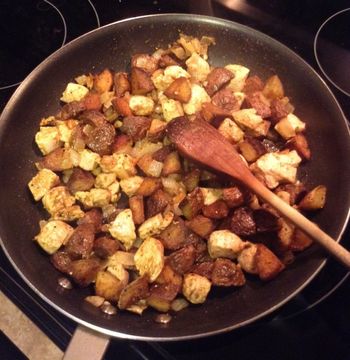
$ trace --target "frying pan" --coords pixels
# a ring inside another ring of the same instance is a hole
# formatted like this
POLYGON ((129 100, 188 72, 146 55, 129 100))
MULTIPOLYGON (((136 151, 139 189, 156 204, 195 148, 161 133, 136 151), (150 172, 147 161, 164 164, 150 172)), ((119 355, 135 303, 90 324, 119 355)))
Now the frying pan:
POLYGON ((40 157, 33 140, 41 118, 56 113, 59 107, 59 98, 67 83, 80 74, 100 71, 107 67, 117 70, 128 69, 131 56, 136 53, 151 52, 157 47, 166 46, 178 37, 179 31, 196 36, 208 35, 216 38, 217 44, 209 49, 210 62, 217 66, 233 63, 243 64, 265 79, 275 73, 282 79, 287 94, 296 108, 296 114, 307 123, 313 158, 309 163, 301 167, 299 175, 310 186, 324 183, 329 189, 327 207, 313 216, 314 221, 331 236, 339 241, 348 221, 350 198, 350 163, 347 158, 350 151, 349 131, 346 120, 336 100, 326 85, 311 67, 288 48, 269 37, 250 28, 225 20, 202 16, 178 14, 139 17, 114 23, 91 32, 73 41, 53 54, 34 70, 21 84, 3 111, 0 124, 0 233, 3 249, 13 265, 29 286, 42 298, 57 310, 79 323, 100 333, 120 338, 154 341, 164 341, 192 339, 222 333, 250 323, 275 310, 294 296, 306 286, 324 265, 326 257, 316 245, 296 257, 295 262, 271 282, 265 283, 249 278, 247 285, 238 290, 228 290, 212 291, 205 304, 188 308, 175 315, 167 327, 154 322, 155 312, 148 310, 140 317, 123 311, 110 318, 85 302, 84 298, 90 293, 89 289, 63 291, 57 284, 57 279, 60 275, 49 262, 49 258, 39 250, 32 240, 39 230, 38 223, 45 215, 41 207, 34 203, 27 188, 27 183, 36 172, 34 162, 40 157))

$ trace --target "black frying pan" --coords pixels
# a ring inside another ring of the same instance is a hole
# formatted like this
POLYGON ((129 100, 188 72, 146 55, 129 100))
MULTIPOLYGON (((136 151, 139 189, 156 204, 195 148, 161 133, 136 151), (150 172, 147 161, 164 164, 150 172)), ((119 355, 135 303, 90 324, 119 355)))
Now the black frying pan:
POLYGON ((16 91, 3 112, 0 124, 0 234, 4 250, 14 266, 31 288, 56 309, 79 323, 103 333, 122 338, 149 340, 172 340, 191 339, 224 332, 249 323, 273 311, 293 297, 310 282, 324 264, 325 259, 318 247, 314 246, 297 257, 296 261, 276 279, 268 283, 249 280, 246 286, 239 290, 213 291, 203 306, 191 306, 176 315, 167 327, 154 322, 155 313, 151 310, 147 311, 140 317, 124 312, 109 318, 83 300, 90 290, 59 291, 57 279, 60 275, 49 262, 49 258, 39 250, 32 240, 39 230, 38 223, 44 214, 40 207, 33 203, 26 184, 36 172, 34 164, 39 155, 33 142, 40 118, 57 112, 59 105, 58 100, 67 83, 77 75, 101 70, 107 67, 117 70, 122 70, 129 66, 130 56, 137 52, 152 52, 155 47, 164 46, 178 38, 178 30, 195 36, 208 35, 217 38, 217 45, 210 48, 210 61, 217 66, 232 63, 240 63, 250 68, 252 74, 258 74, 264 78, 276 73, 281 77, 286 92, 296 107, 296 114, 307 123, 313 159, 299 171, 309 185, 324 184, 329 188, 327 207, 312 218, 331 236, 339 240, 347 222, 350 200, 350 163, 347 157, 350 152, 349 132, 345 118, 336 100, 328 88, 311 67, 289 49, 272 39, 252 29, 228 21, 201 16, 178 14, 141 17, 115 23, 94 31, 77 39, 52 55, 31 73, 16 91))

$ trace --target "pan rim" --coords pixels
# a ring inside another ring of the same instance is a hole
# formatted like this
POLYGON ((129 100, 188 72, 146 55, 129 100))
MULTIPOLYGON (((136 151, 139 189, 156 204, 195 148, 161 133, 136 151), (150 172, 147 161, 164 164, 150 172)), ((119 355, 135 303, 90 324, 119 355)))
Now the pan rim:
MULTIPOLYGON (((272 43, 282 48, 303 63, 306 68, 316 76, 331 97, 346 126, 349 139, 350 135, 349 125, 341 107, 338 101, 329 87, 313 67, 291 49, 268 35, 242 24, 217 17, 191 14, 181 13, 165 13, 163 14, 155 14, 133 17, 114 22, 92 30, 82 35, 66 44, 61 48, 57 50, 37 66, 22 82, 16 90, 8 102, 3 111, 0 118, 0 139, 2 136, 6 122, 4 119, 8 121, 8 114, 13 105, 31 81, 49 63, 53 61, 71 48, 75 44, 95 33, 100 32, 107 28, 112 27, 125 22, 132 22, 145 19, 160 18, 177 18, 181 15, 181 21, 191 20, 200 23, 204 23, 217 24, 221 26, 226 25, 231 28, 233 27, 241 31, 249 33, 258 38, 272 43)), ((42 299, 56 310, 78 323, 98 332, 114 337, 122 339, 145 341, 155 341, 159 342, 172 341, 192 340, 225 333, 242 327, 252 323, 270 314, 288 302, 308 285, 322 269, 326 263, 327 259, 323 260, 311 276, 300 286, 289 295, 267 310, 242 322, 233 325, 199 334, 167 337, 141 336, 110 330, 100 326, 95 325, 76 316, 57 305, 37 289, 19 268, 13 260, 7 250, 0 235, 0 241, 2 248, 10 262, 17 272, 29 287, 42 299)), ((337 242, 341 241, 344 232, 348 224, 350 216, 350 207, 345 217, 344 223, 336 239, 337 242)))

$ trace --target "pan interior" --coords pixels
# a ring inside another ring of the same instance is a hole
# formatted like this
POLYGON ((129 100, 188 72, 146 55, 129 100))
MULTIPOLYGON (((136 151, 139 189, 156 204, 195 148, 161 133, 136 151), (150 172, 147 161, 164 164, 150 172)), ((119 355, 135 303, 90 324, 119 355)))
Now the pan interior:
POLYGON ((296 114, 307 123, 313 158, 301 171, 306 178, 309 185, 324 184, 329 188, 328 206, 312 218, 332 237, 339 239, 347 221, 350 198, 348 187, 350 179, 349 163, 346 159, 350 151, 349 134, 346 122, 338 104, 328 88, 311 68, 293 52, 270 38, 249 28, 223 20, 199 16, 179 14, 170 14, 137 18, 112 24, 92 32, 72 42, 55 53, 30 74, 13 96, 2 114, 0 125, 0 196, 2 203, 0 210, 0 232, 3 248, 13 264, 29 285, 42 297, 61 312, 79 322, 97 330, 119 337, 148 340, 176 340, 194 338, 222 332, 244 325, 276 309, 302 289, 315 275, 325 261, 321 251, 315 246, 298 256, 296 262, 273 281, 265 284, 250 278, 246 286, 238 290, 214 291, 203 306, 192 306, 177 314, 167 327, 154 322, 155 313, 150 310, 140 317, 127 313, 120 313, 115 317, 108 318, 83 301, 89 290, 61 291, 57 285, 59 274, 51 265, 48 258, 33 244, 32 239, 39 232, 38 223, 45 213, 33 202, 27 188, 27 183, 36 172, 34 164, 38 157, 33 141, 40 119, 57 112, 59 105, 58 100, 67 83, 80 74, 100 71, 107 67, 116 70, 126 70, 132 54, 144 52, 152 53, 155 48, 169 44, 178 37, 179 31, 196 36, 215 36, 217 44, 210 49, 209 58, 212 64, 218 66, 234 62, 251 68, 251 73, 266 78, 276 72, 281 78, 287 92, 296 108, 296 114))

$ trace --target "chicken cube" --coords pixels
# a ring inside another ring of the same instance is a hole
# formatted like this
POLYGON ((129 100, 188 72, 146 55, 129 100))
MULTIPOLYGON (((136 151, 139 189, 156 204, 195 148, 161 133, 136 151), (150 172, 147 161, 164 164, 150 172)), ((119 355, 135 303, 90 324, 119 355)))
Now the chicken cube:
POLYGON ((134 115, 142 116, 146 116, 151 114, 153 112, 154 106, 154 102, 150 97, 139 95, 133 95, 132 97, 131 95, 129 102, 129 106, 134 115))
POLYGON ((257 115, 256 110, 252 108, 248 109, 244 109, 233 112, 232 115, 235 122, 240 126, 253 132, 254 133, 258 133, 255 135, 262 135, 261 132, 261 127, 263 127, 265 123, 264 122, 263 118, 259 115, 257 115))
POLYGON ((142 183, 144 179, 143 177, 139 176, 135 176, 125 179, 123 179, 120 181, 120 185, 123 192, 127 194, 128 197, 130 197, 136 194, 137 191, 142 183))
POLYGON ((142 224, 140 226, 138 230, 139 236, 141 239, 145 239, 152 236, 157 235, 158 235, 168 226, 169 226, 172 221, 174 217, 174 214, 172 212, 168 212, 163 215, 162 213, 158 213, 158 214, 148 219, 142 224))
POLYGON ((189 74, 190 74, 192 79, 197 82, 204 82, 210 72, 210 67, 207 61, 202 58, 201 56, 194 52, 191 56, 191 57, 186 60, 187 69, 189 74))
POLYGON ((141 245, 136 252, 134 257, 136 269, 138 270, 141 276, 147 275, 150 282, 154 281, 162 271, 164 264, 164 247, 160 241, 152 237, 148 237, 141 245))
POLYGON ((64 245, 72 234, 74 230, 71 226, 64 222, 59 220, 53 220, 46 223, 41 229, 39 234, 35 236, 35 239, 38 243, 48 254, 52 254, 56 252, 62 245, 64 245))
POLYGON ((62 94, 62 97, 59 99, 63 102, 68 103, 75 101, 79 101, 81 100, 88 94, 89 90, 87 87, 75 83, 69 82, 71 83, 68 83, 66 88, 62 94))
POLYGON ((243 249, 247 246, 247 242, 242 241, 240 237, 233 233, 228 230, 218 230, 213 232, 212 232, 209 238, 208 243, 208 251, 211 257, 214 258, 224 257, 225 258, 235 259, 243 249))
POLYGON ((115 182, 116 182, 116 174, 114 173, 101 173, 97 175, 95 179, 95 187, 97 188, 108 189, 109 186, 115 182))
POLYGON ((88 149, 83 149, 79 154, 80 156, 79 167, 87 171, 91 171, 95 169, 96 169, 99 164, 101 159, 100 155, 88 149))
POLYGON ((79 191, 75 193, 75 198, 83 204, 85 208, 90 209, 88 208, 97 207, 101 207, 101 208, 109 204, 111 200, 111 193, 110 191, 106 189, 101 189, 93 188, 89 191, 79 191))
POLYGON ((42 169, 31 179, 28 185, 29 188, 35 200, 38 201, 51 189, 59 184, 60 180, 58 176, 52 171, 48 169, 42 169))
POLYGON ((300 120, 297 116, 291 113, 285 117, 280 120, 274 127, 277 132, 286 140, 291 138, 295 136, 296 134, 305 130, 306 124, 300 120))
POLYGON ((219 200, 222 199, 223 195, 223 191, 222 189, 214 188, 203 188, 201 187, 200 189, 202 193, 203 197, 203 204, 206 205, 210 205, 219 200))
POLYGON ((228 140, 232 143, 237 143, 243 139, 244 135, 244 133, 239 127, 236 123, 229 118, 225 118, 218 128, 218 131, 228 140))
POLYGON ((106 155, 102 157, 100 164, 102 171, 106 173, 115 173, 118 179, 125 179, 132 176, 136 175, 136 170, 134 160, 130 155, 121 153, 115 153, 112 155, 106 155))
POLYGON ((50 153, 54 150, 60 147, 61 143, 60 140, 60 136, 58 128, 55 126, 52 126, 48 127, 40 127, 39 133, 38 131, 35 136, 35 141, 38 147, 44 156, 50 153))
POLYGON ((129 250, 132 246, 136 238, 135 225, 133 221, 132 215, 132 211, 129 209, 125 209, 117 215, 113 222, 110 224, 109 231, 112 236, 124 244, 126 250, 129 250))
POLYGON ((236 92, 240 92, 243 90, 245 83, 250 71, 249 69, 241 65, 235 64, 230 64, 226 66, 225 67, 225 68, 232 72, 234 76, 230 81, 230 83, 226 86, 229 88, 233 91, 236 92))
POLYGON ((159 96, 159 101, 161 105, 162 110, 164 119, 168 122, 177 117, 185 115, 184 114, 184 113, 182 105, 179 101, 166 97, 164 94, 160 93, 159 96))
POLYGON ((73 131, 76 126, 78 125, 78 121, 77 120, 69 119, 70 120, 62 121, 56 120, 56 125, 58 129, 60 141, 64 143, 69 144, 71 140, 73 131))
POLYGON ((201 110, 202 104, 211 101, 211 99, 203 87, 199 85, 194 83, 195 84, 191 84, 191 97, 188 103, 184 104, 183 105, 184 112, 188 115, 192 115, 201 110))
POLYGON ((262 155, 256 162, 251 165, 251 169, 257 176, 262 178, 270 189, 276 188, 280 183, 295 183, 296 179, 297 169, 301 161, 301 159, 296 151, 293 150, 286 153, 281 153, 277 152, 269 153, 262 155))
POLYGON ((53 216, 58 212, 63 209, 67 208, 71 206, 75 203, 75 198, 70 193, 67 188, 68 187, 62 186, 58 186, 53 188, 46 192, 42 199, 43 204, 45 209, 53 216))
POLYGON ((204 303, 211 288, 211 283, 206 277, 193 273, 185 274, 182 287, 182 291, 187 300, 194 304, 199 304, 204 303))
POLYGON ((248 273, 253 274, 257 274, 258 272, 256 260, 257 246, 256 244, 250 243, 248 247, 244 248, 239 254, 237 259, 242 269, 248 273))

